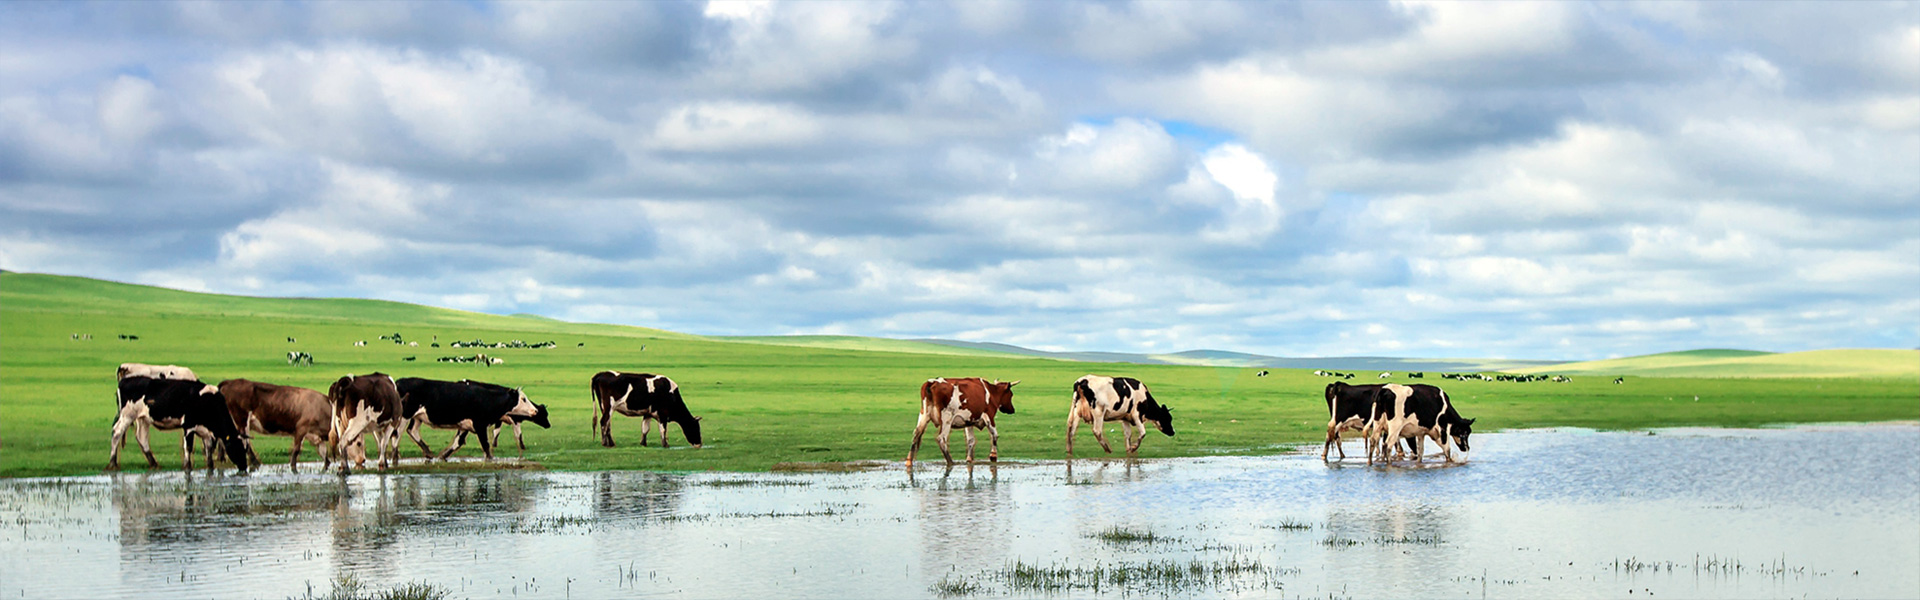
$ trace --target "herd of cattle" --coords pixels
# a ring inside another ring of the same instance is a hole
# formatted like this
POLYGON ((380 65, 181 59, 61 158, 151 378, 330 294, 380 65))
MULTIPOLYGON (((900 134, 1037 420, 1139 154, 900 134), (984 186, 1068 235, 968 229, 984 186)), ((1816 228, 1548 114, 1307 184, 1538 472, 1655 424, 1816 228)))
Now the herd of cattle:
MULTIPOLYGON (((289 465, 296 473, 303 445, 313 445, 328 469, 338 460, 341 470, 366 467, 365 436, 374 436, 379 469, 398 465, 403 431, 427 458, 448 459, 473 433, 488 461, 503 429, 510 427, 523 456, 522 422, 550 428, 547 406, 533 402, 519 389, 471 380, 443 381, 409 377, 396 379, 383 373, 342 376, 324 394, 311 389, 238 379, 206 385, 187 367, 125 363, 118 368, 116 398, 119 409, 112 430, 108 470, 116 470, 127 430, 132 429, 150 467, 158 467, 149 442, 150 429, 182 430, 183 469, 192 469, 194 440, 203 440, 208 470, 214 470, 217 450, 243 472, 261 463, 252 446, 252 433, 292 437, 289 465), (456 431, 454 439, 437 455, 419 435, 422 426, 456 431)), ((1453 446, 1466 453, 1474 420, 1461 417, 1447 394, 1437 386, 1389 384, 1351 385, 1339 380, 1324 388, 1329 417, 1321 458, 1335 450, 1345 460, 1343 433, 1356 430, 1365 438, 1367 463, 1425 459, 1424 440, 1436 441, 1447 461, 1455 460, 1453 446)), ((937 426, 936 440, 948 464, 954 463, 948 441, 952 429, 960 428, 967 439, 967 462, 974 462, 975 429, 984 430, 990 439, 989 461, 997 461, 997 414, 1014 414, 1013 389, 1018 383, 971 378, 933 378, 920 385, 921 409, 905 464, 911 467, 928 427, 937 426)), ((1081 424, 1092 424, 1094 438, 1108 454, 1113 451, 1103 434, 1105 423, 1120 422, 1127 455, 1135 454, 1151 428, 1171 437, 1175 434, 1171 410, 1157 401, 1143 382, 1133 378, 1086 375, 1073 382, 1066 434, 1066 454, 1072 458, 1074 438, 1081 424)), ((592 426, 603 446, 614 447, 610 420, 613 413, 642 418, 642 446, 656 424, 662 447, 669 446, 667 423, 677 424, 690 445, 701 447, 700 418, 690 414, 677 383, 662 375, 602 371, 588 382, 594 408, 592 426)))

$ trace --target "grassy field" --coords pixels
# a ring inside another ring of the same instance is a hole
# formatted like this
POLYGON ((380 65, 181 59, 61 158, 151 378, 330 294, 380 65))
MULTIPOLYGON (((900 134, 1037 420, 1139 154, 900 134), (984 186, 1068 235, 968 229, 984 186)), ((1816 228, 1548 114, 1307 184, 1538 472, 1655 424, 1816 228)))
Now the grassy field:
MULTIPOLYGON (((768 470, 782 464, 904 458, 918 407, 917 384, 933 376, 973 376, 1022 381, 1013 400, 1018 412, 1001 420, 1003 457, 1013 459, 1061 459, 1070 383, 1083 373, 1124 374, 1142 378, 1175 413, 1178 437, 1151 436, 1141 457, 1279 453, 1322 436, 1325 379, 1300 370, 1273 369, 1267 378, 1243 368, 1081 363, 1009 356, 917 353, 729 341, 641 328, 570 323, 538 318, 496 316, 380 301, 217 296, 59 276, 0 273, 0 477, 100 473, 113 412, 113 369, 121 361, 185 365, 210 382, 239 377, 322 389, 341 374, 373 372, 444 379, 472 378, 520 387, 552 411, 553 430, 529 429, 527 458, 551 469, 768 470), (588 378, 606 368, 668 374, 680 382, 689 405, 704 418, 706 448, 638 448, 638 419, 615 418, 616 449, 601 448, 591 433, 588 378), (428 348, 437 340, 559 341, 557 349, 488 349, 508 363, 493 367, 432 362, 438 356, 474 353, 472 349, 428 348), (291 349, 315 355, 316 366, 289 366, 283 357, 291 349), (421 347, 396 346, 377 337, 398 332, 421 347), (92 341, 72 341, 73 333, 92 333, 92 341)), ((1778 423, 1920 419, 1920 381, 1901 377, 1758 379, 1631 378, 1623 386, 1598 377, 1579 377, 1570 383, 1443 382, 1466 416, 1477 418, 1482 429, 1554 426, 1618 429, 1689 425, 1750 426, 1778 423)), ((178 469, 178 434, 158 433, 154 441, 162 469, 178 469)), ((264 461, 285 462, 287 438, 266 438, 258 445, 264 461)), ((1086 432, 1076 444, 1083 458, 1100 452, 1086 432)), ((939 462, 930 434, 920 458, 939 462)), ((449 439, 447 431, 423 434, 437 448, 449 439)), ((471 442, 459 454, 477 457, 480 448, 471 442)), ((145 469, 134 448, 129 470, 145 469)))
POLYGON ((1630 375, 1654 377, 1743 378, 1824 378, 1847 377, 1899 378, 1912 381, 1920 378, 1920 350, 1884 349, 1835 349, 1785 353, 1773 353, 1739 350, 1695 350, 1513 370, 1519 373, 1553 373, 1573 375, 1630 375))

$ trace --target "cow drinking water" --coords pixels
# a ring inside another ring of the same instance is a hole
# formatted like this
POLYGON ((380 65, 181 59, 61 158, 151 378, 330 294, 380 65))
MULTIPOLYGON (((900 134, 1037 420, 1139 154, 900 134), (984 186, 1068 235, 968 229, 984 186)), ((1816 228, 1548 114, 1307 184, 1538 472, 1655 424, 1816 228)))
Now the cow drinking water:
POLYGON ((230 460, 243 472, 248 466, 245 442, 228 412, 225 399, 216 387, 194 380, 159 379, 135 375, 118 381, 119 416, 112 429, 109 470, 118 470, 118 454, 128 427, 137 424, 136 438, 150 467, 158 467, 148 440, 148 428, 182 429, 183 469, 192 469, 192 442, 196 437, 206 440, 208 471, 213 472, 215 445, 224 449, 230 460))
POLYGON ((364 468, 365 461, 362 438, 367 432, 374 434, 379 453, 377 464, 382 470, 397 465, 400 453, 399 438, 402 404, 395 382, 390 376, 379 372, 360 376, 345 375, 330 386, 328 396, 335 414, 332 423, 334 428, 335 456, 341 456, 341 468, 343 472, 348 469, 347 456, 352 455, 355 465, 364 468))
MULTIPOLYGON (((240 379, 222 381, 218 386, 234 423, 245 434, 249 432, 293 437, 289 466, 293 472, 298 472, 297 464, 303 443, 310 443, 323 458, 323 469, 331 465, 335 443, 332 428, 333 414, 331 405, 326 396, 315 390, 240 379)), ((249 437, 247 452, 256 465, 260 462, 249 437)))

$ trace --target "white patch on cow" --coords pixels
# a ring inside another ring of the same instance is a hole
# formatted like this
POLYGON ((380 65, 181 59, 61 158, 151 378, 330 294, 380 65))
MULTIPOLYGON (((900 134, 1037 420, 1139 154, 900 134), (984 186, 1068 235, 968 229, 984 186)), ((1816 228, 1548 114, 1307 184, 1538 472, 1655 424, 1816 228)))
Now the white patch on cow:
POLYGON ((505 414, 526 417, 534 417, 538 412, 538 408, 527 398, 522 393, 518 402, 513 409, 510 410, 505 414))

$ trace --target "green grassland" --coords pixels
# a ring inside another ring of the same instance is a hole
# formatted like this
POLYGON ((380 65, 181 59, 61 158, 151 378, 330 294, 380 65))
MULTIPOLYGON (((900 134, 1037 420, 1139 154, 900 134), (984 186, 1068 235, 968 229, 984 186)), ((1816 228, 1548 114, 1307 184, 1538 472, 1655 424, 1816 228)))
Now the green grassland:
MULTIPOLYGON (((710 338, 646 329, 481 314, 379 301, 218 296, 57 276, 0 273, 0 477, 97 474, 106 462, 108 428, 114 416, 113 369, 121 361, 185 365, 209 382, 239 377, 322 389, 341 374, 373 372, 443 379, 471 378, 520 387, 552 411, 553 430, 528 426, 528 459, 550 469, 768 470, 784 464, 904 458, 918 408, 917 385, 931 376, 975 376, 1017 381, 1014 415, 1001 416, 1002 454, 1007 460, 1061 459, 1070 383, 1083 373, 1124 374, 1142 378, 1175 413, 1178 437, 1150 434, 1141 457, 1277 454, 1323 436, 1325 379, 1301 370, 1274 369, 1268 378, 1244 368, 1082 363, 983 353, 976 355, 780 345, 710 338), (704 418, 705 448, 640 448, 638 419, 615 417, 616 449, 601 448, 591 432, 588 379, 602 369, 664 373, 679 381, 689 405, 704 418), (499 366, 435 363, 436 356, 475 353, 472 349, 428 348, 437 340, 557 341, 558 349, 484 349, 508 362, 499 366), (316 366, 289 366, 284 357, 290 349, 315 355, 316 366), (377 337, 397 332, 421 347, 396 346, 377 337), (91 333, 92 341, 72 341, 72 333, 91 333), (138 334, 139 341, 119 341, 117 334, 138 334)), ((1623 386, 1598 377, 1576 377, 1571 384, 1427 381, 1445 385, 1464 414, 1488 429, 1554 426, 1624 429, 1666 426, 1753 426, 1778 423, 1920 419, 1920 383, 1911 378, 1712 379, 1630 377, 1623 386)), ((162 469, 178 469, 178 435, 168 431, 153 438, 162 469)), ((257 446, 267 462, 285 462, 288 439, 266 436, 257 446)), ((1085 431, 1076 445, 1083 458, 1101 452, 1085 431)), ((424 435, 437 449, 449 440, 449 432, 428 430, 424 435)), ((134 449, 123 465, 136 472, 145 468, 134 449)), ((939 461, 929 434, 920 458, 939 461)), ((480 448, 471 442, 459 454, 477 457, 480 448)), ((878 342, 876 348, 912 349, 878 342)), ((405 455, 419 456, 409 441, 405 455)))
POLYGON ((1779 353, 1718 349, 1677 352, 1513 370, 1518 373, 1551 373, 1573 375, 1631 375, 1652 377, 1735 378, 1824 378, 1845 377, 1868 378, 1896 378, 1911 381, 1920 380, 1920 350, 1900 349, 1840 349, 1779 353))

